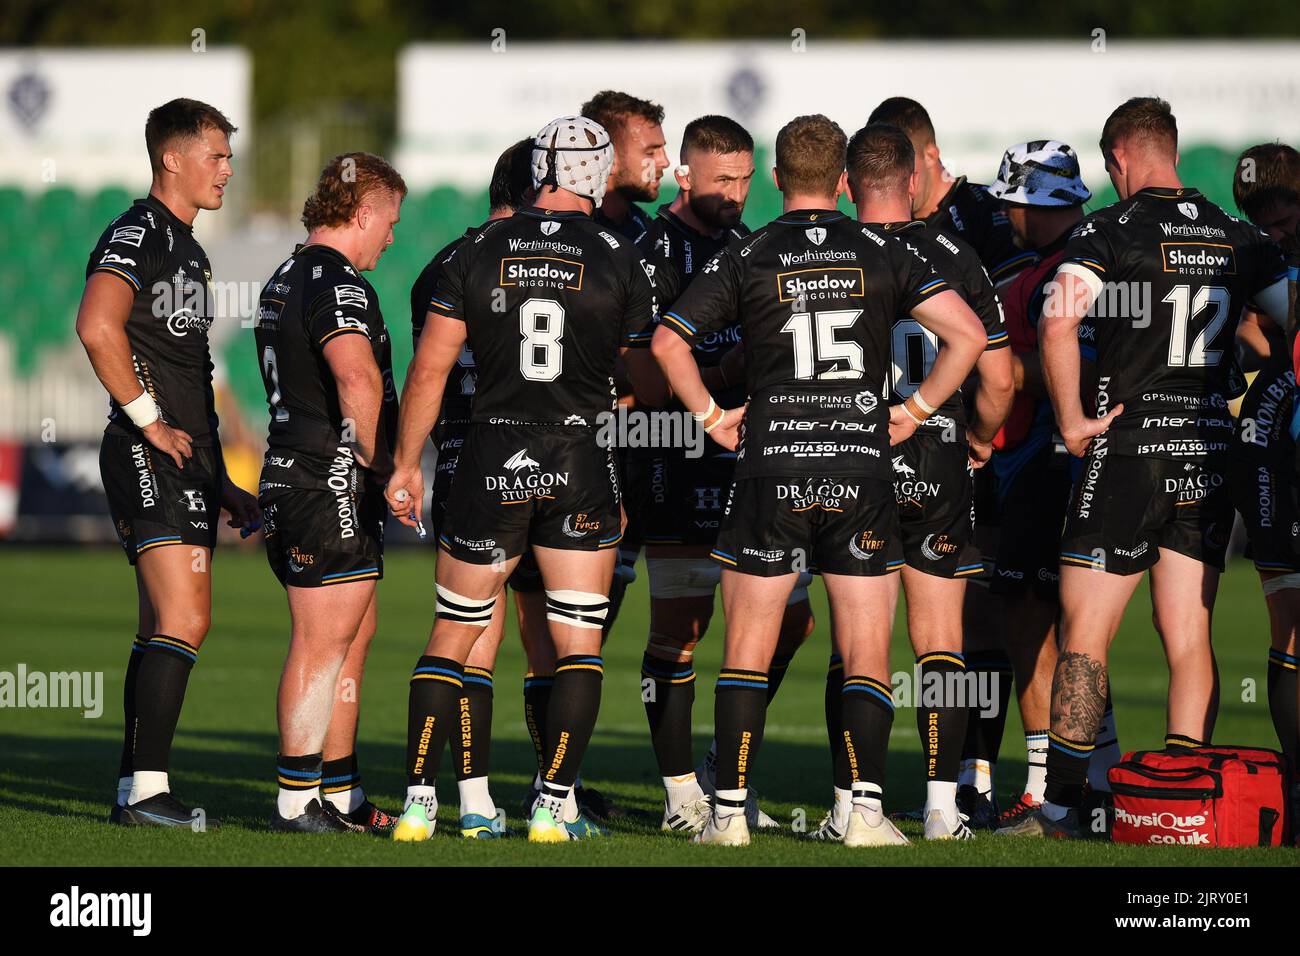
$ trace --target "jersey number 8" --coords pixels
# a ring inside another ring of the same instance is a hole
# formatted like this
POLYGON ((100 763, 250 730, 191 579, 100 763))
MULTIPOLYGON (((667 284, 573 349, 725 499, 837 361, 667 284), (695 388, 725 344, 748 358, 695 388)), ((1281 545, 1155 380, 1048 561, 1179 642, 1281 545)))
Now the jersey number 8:
POLYGON ((559 302, 543 299, 528 299, 519 308, 520 333, 522 338, 520 346, 520 370, 523 377, 532 381, 551 382, 559 377, 563 364, 563 346, 561 341, 564 327, 564 308, 559 302))

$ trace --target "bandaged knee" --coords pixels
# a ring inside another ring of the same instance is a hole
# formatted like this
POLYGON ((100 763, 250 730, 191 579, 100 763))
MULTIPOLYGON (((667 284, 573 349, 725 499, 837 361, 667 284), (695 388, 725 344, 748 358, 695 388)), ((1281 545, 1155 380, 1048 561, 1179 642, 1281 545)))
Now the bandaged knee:
POLYGON ((673 637, 652 631, 649 636, 646 650, 646 654, 661 660, 685 662, 693 659, 693 648, 685 648, 679 645, 673 637))
POLYGON ((498 598, 480 599, 468 598, 440 585, 435 585, 436 593, 435 618, 476 627, 485 628, 490 624, 498 598))
POLYGON ((555 590, 546 589, 547 620, 558 623, 580 628, 600 630, 603 626, 609 610, 609 600, 607 596, 597 593, 563 589, 555 590))
POLYGON ((1278 576, 1262 582, 1263 593, 1266 597, 1288 589, 1300 588, 1300 571, 1278 576))
POLYGON ((721 567, 709 557, 689 558, 667 558, 647 557, 650 595, 652 599, 664 599, 698 597, 712 597, 720 581, 721 567))

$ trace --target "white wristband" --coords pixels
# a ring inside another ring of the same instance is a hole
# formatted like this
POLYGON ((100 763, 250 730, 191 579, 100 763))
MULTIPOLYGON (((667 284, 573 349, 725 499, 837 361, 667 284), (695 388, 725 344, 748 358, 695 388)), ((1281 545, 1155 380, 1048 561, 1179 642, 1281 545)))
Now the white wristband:
POLYGON ((716 403, 712 396, 710 396, 709 403, 705 411, 700 413, 692 413, 692 416, 695 421, 702 423, 708 419, 717 409, 716 403))
POLYGON ((135 399, 120 407, 138 428, 143 428, 152 424, 160 418, 160 412, 156 403, 146 390, 135 399))
POLYGON ((913 391, 911 398, 916 402, 919 409, 927 416, 933 415, 937 409, 925 401, 918 388, 913 391))
POLYGON ((917 418, 908 407, 906 401, 901 406, 905 414, 919 427, 924 425, 925 420, 917 418))

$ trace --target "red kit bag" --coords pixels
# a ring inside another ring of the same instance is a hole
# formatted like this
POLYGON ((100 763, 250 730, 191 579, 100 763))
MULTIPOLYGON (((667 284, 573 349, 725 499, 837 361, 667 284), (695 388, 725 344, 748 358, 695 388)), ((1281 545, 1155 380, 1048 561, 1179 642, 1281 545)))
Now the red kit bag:
POLYGON ((1233 847, 1282 845, 1288 830, 1288 771, 1283 755, 1271 750, 1231 746, 1214 746, 1176 751, 1142 751, 1130 753, 1108 773, 1116 810, 1111 839, 1118 843, 1150 845, 1188 845, 1233 847))

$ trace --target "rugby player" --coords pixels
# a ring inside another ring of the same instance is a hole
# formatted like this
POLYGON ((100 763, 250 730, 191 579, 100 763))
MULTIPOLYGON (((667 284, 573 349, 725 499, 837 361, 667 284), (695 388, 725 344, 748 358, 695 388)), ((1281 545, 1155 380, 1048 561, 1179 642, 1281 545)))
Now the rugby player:
MULTIPOLYGON (((1283 750, 1294 768, 1300 760, 1300 713, 1297 709, 1297 627, 1300 622, 1300 538, 1296 537, 1299 518, 1293 493, 1296 444, 1290 430, 1294 409, 1295 374, 1287 345, 1288 330, 1253 312, 1248 312, 1239 329, 1239 341, 1254 358, 1256 375, 1243 400, 1229 462, 1229 483, 1235 504, 1247 528, 1251 556, 1260 577, 1269 614, 1271 637, 1267 669, 1267 692, 1271 718, 1283 750)), ((1238 210, 1282 247, 1294 271, 1300 251, 1300 153, 1289 146, 1273 143, 1251 146, 1240 155, 1232 188, 1238 210)))
POLYGON ((896 96, 885 99, 870 114, 866 124, 886 123, 901 128, 911 140, 916 159, 916 190, 912 200, 912 217, 949 235, 957 235, 975 250, 996 288, 1034 260, 1034 251, 1017 248, 1006 214, 988 194, 986 186, 970 181, 964 176, 954 177, 944 166, 932 121, 924 106, 909 97, 896 96))
MULTIPOLYGON (((504 634, 505 602, 501 602, 467 658, 464 693, 460 700, 460 758, 455 761, 462 835, 468 838, 497 838, 505 834, 505 813, 497 808, 488 787, 495 659, 504 634)), ((438 418, 431 436, 438 455, 431 492, 431 527, 435 543, 442 531, 447 499, 468 427, 476 376, 472 351, 466 345, 451 372, 438 418)), ((489 222, 509 216, 532 202, 532 139, 524 138, 503 152, 496 163, 489 188, 489 222)), ((545 638, 544 606, 535 565, 527 553, 507 584, 514 590, 518 625, 529 663, 525 686, 525 709, 527 718, 529 684, 536 670, 534 645, 545 638)), ((435 254, 419 275, 411 290, 412 337, 416 349, 428 314, 430 300, 445 264, 482 226, 471 227, 435 254)), ((535 741, 540 768, 541 746, 535 741)))
MULTIPOLYGON (((645 545, 651 604, 650 631, 642 664, 643 697, 656 758, 666 791, 662 829, 698 832, 709 818, 714 753, 695 769, 691 744, 691 715, 695 693, 694 649, 709 628, 721 567, 709 557, 717 538, 723 501, 735 468, 735 453, 704 437, 699 457, 689 457, 682 446, 632 454, 650 472, 645 545)), ((653 270, 658 312, 666 311, 719 249, 748 235, 741 218, 754 171, 752 138, 742 126, 725 116, 708 115, 686 125, 676 175, 680 190, 672 203, 662 206, 639 246, 653 270)), ((737 322, 695 341, 693 352, 707 386, 729 406, 744 404, 744 358, 737 322)), ((769 700, 775 695, 791 658, 814 627, 805 579, 795 587, 787 604, 768 685, 769 700)), ((778 825, 759 810, 751 788, 749 825, 778 825)), ((667 405, 674 414, 686 414, 679 402, 667 405)), ((651 404, 664 406, 666 397, 656 394, 651 404)), ((648 346, 652 330, 648 330, 641 343, 648 346)))
POLYGON ((1045 796, 1041 808, 999 834, 1069 838, 1083 835, 1079 811, 1088 764, 1108 692, 1107 653, 1128 601, 1149 568, 1154 621, 1170 666, 1166 747, 1196 747, 1210 740, 1217 709, 1218 675, 1211 644, 1212 611, 1233 517, 1223 461, 1234 438, 1228 409, 1233 338, 1242 307, 1249 303, 1285 323, 1288 286, 1280 248, 1257 229, 1226 214, 1178 177, 1177 125, 1167 103, 1155 97, 1134 97, 1117 108, 1106 121, 1099 144, 1120 201, 1091 215, 1072 232, 1045 304, 1039 330, 1044 378, 1068 452, 1086 457, 1072 494, 1061 545, 1061 639, 1053 682, 1045 796), (1096 332, 1097 382, 1093 415, 1081 403, 1078 326, 1091 311, 1096 332))
POLYGON ((594 121, 565 116, 547 125, 533 141, 533 176, 538 205, 487 225, 446 264, 430 300, 430 311, 404 390, 393 476, 388 485, 389 506, 402 522, 416 525, 423 492, 419 452, 437 418, 447 377, 468 340, 479 371, 469 429, 447 505, 436 583, 436 618, 429 642, 412 675, 409 709, 406 806, 393 838, 418 842, 432 835, 437 804, 434 782, 443 747, 456 725, 467 656, 491 618, 506 578, 531 545, 546 589, 547 616, 558 659, 546 720, 546 754, 543 784, 529 821, 529 840, 550 843, 602 833, 569 799, 595 723, 601 691, 601 636, 621 533, 618 484, 612 453, 597 442, 596 417, 608 411, 616 356, 653 318, 653 293, 644 262, 630 242, 593 223, 614 155, 609 134, 594 121))
POLYGON ((652 219, 636 204, 655 202, 658 198, 662 176, 670 165, 662 124, 665 112, 660 105, 622 92, 603 90, 581 105, 580 114, 604 127, 613 139, 614 163, 604 197, 593 217, 596 224, 638 243, 650 228, 652 219))
MULTIPOLYGON (((90 255, 75 329, 96 374, 111 398, 100 458, 101 475, 118 538, 135 573, 138 599, 138 627, 127 667, 123 694, 125 726, 117 793, 109 821, 126 825, 198 827, 196 813, 171 795, 168 774, 171 747, 191 670, 211 623, 211 582, 209 570, 221 509, 228 511, 232 527, 254 528, 260 520, 255 499, 227 478, 219 443, 208 335, 214 317, 209 259, 191 231, 199 210, 220 210, 232 171, 229 138, 236 129, 218 109, 192 99, 175 99, 150 111, 144 132, 153 176, 149 193, 108 224, 90 255)), ((219 825, 213 816, 204 816, 206 828, 219 825)))
MULTIPOLYGON (((976 253, 961 238, 911 218, 912 197, 918 182, 914 150, 906 133, 896 126, 877 122, 857 131, 847 144, 848 188, 860 222, 901 242, 943 276, 982 321, 987 344, 976 365, 978 381, 969 423, 960 390, 941 403, 914 435, 890 451, 905 563, 901 576, 919 683, 916 693, 916 716, 925 762, 926 798, 922 816, 925 839, 971 839, 972 833, 957 810, 957 780, 969 704, 962 636, 962 598, 968 578, 984 571, 973 537, 972 475, 991 455, 993 439, 1010 409, 1013 387, 1008 338, 998 297, 976 253)), ((890 406, 904 403, 929 373, 941 343, 905 311, 896 315, 890 334, 890 367, 885 396, 890 406)), ((835 804, 816 836, 832 840, 843 837, 852 805, 850 770, 841 751, 835 767, 835 804)), ((828 727, 834 741, 841 734, 842 673, 833 657, 826 694, 828 727)))
MULTIPOLYGON (((920 102, 898 95, 884 100, 873 110, 867 123, 886 122, 902 128, 912 141, 917 161, 917 187, 911 215, 950 235, 960 236, 976 251, 995 287, 999 287, 1036 259, 1033 250, 1017 248, 1007 217, 997 202, 988 196, 985 187, 962 176, 954 178, 944 165, 931 118, 920 102)), ((969 713, 959 781, 959 806, 977 827, 986 825, 997 817, 993 795, 993 773, 1000 747, 1011 686, 1011 665, 1001 641, 1002 629, 997 602, 987 594, 988 574, 972 576, 965 593, 964 622, 965 664, 976 680, 998 689, 998 699, 992 715, 975 708, 969 713)), ((991 469, 977 470, 974 482, 976 541, 986 568, 991 568, 998 538, 995 479, 991 469)))
MULTIPOLYGON (((637 204, 657 201, 662 177, 669 164, 662 124, 665 112, 660 105, 619 91, 600 91, 580 107, 580 113, 605 128, 613 140, 614 158, 606 192, 593 217, 597 224, 635 243, 643 243, 652 223, 650 218, 637 204)), ((645 537, 645 515, 649 494, 649 478, 644 461, 630 456, 629 449, 621 447, 615 452, 626 522, 620 547, 620 558, 610 598, 611 604, 605 627, 606 637, 615 622, 627 587, 635 580, 637 559, 645 537)), ((631 383, 632 373, 620 362, 615 372, 620 405, 635 407, 635 396, 631 383)))
MULTIPOLYGON (((1020 247, 1036 252, 1038 259, 1000 289, 1011 343, 1016 391, 1012 412, 996 440, 991 466, 997 477, 998 505, 1001 521, 995 566, 989 590, 1001 607, 1005 644, 1012 661, 1026 747, 1027 779, 1017 801, 999 816, 999 826, 1013 825, 1041 804, 1046 771, 1051 680, 1057 657, 1057 622, 1059 615, 1059 545, 1074 472, 1081 461, 1068 455, 1060 438, 1045 389, 1038 354, 1038 329, 1045 287, 1060 265, 1068 236, 1084 217, 1083 206, 1092 196, 1080 178, 1077 154, 1066 144, 1051 139, 1015 144, 1005 152, 997 179, 989 187, 989 194, 1002 203, 1020 247)), ((1121 758, 1109 697, 1088 771, 1089 788, 1099 794, 1109 790, 1106 772, 1121 758)), ((1080 324, 1080 353, 1089 372, 1095 359, 1092 327, 1080 324)))
MULTIPOLYGON (((455 762, 463 837, 496 839, 506 833, 504 812, 494 805, 488 786, 495 658, 504 634, 505 602, 498 602, 492 622, 475 643, 467 660, 464 693, 460 701, 459 758, 455 762)), ((554 651, 547 629, 541 579, 531 553, 526 553, 506 584, 514 592, 517 622, 528 663, 523 685, 525 722, 533 744, 538 767, 531 795, 524 800, 527 808, 540 790, 545 748, 544 720, 554 675, 554 651)), ((441 532, 448 494, 467 432, 476 376, 472 350, 466 346, 451 373, 432 438, 438 454, 431 494, 431 526, 435 543, 441 532)), ((498 159, 490 184, 488 221, 504 218, 533 203, 532 166, 532 140, 529 136, 507 149, 498 159)), ((437 253, 424 268, 411 289, 412 331, 416 348, 442 267, 463 243, 478 234, 481 226, 471 227, 437 253)), ((604 804, 598 793, 577 785, 574 796, 590 816, 603 817, 604 804)))
POLYGON ((308 237, 274 272, 263 289, 254 336, 271 418, 260 486, 268 562, 287 594, 292 633, 279 689, 277 712, 280 737, 277 771, 279 790, 270 828, 291 832, 390 831, 395 821, 364 797, 354 751, 363 666, 377 623, 377 581, 382 578, 385 508, 381 489, 391 471, 397 412, 389 336, 375 290, 361 273, 373 270, 392 241, 406 187, 400 175, 383 159, 365 152, 338 155, 326 165, 301 214, 308 237), (354 689, 345 707, 336 702, 340 685, 354 689))
POLYGON ((780 635, 782 614, 799 572, 813 566, 822 573, 845 666, 843 732, 854 802, 844 843, 851 846, 907 842, 881 810, 884 759, 893 713, 887 659, 902 551, 888 459, 889 444, 902 442, 959 387, 987 343, 978 319, 933 269, 902 244, 835 211, 845 184, 846 137, 835 123, 819 115, 797 117, 777 135, 774 182, 783 195, 784 213, 776 221, 717 253, 670 310, 663 312, 651 346, 676 396, 722 447, 736 448, 744 416, 744 438, 714 557, 721 563, 726 642, 715 702, 716 790, 712 814, 697 842, 743 846, 750 841, 744 810, 763 732, 771 661, 780 635), (887 375, 889 329, 900 310, 909 312, 944 343, 923 385, 891 416, 879 390, 887 375), (746 351, 747 407, 721 409, 704 383, 692 347, 697 339, 722 330, 738 319, 746 351))

